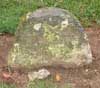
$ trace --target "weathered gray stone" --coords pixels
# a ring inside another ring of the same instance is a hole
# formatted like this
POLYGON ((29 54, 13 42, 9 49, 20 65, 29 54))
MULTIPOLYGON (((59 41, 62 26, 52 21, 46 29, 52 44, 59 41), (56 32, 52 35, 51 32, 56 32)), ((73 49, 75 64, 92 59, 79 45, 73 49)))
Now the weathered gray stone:
POLYGON ((41 69, 40 69, 37 71, 30 72, 28 73, 28 77, 30 81, 34 81, 36 79, 44 79, 48 77, 49 75, 50 77, 50 73, 47 69, 43 68, 41 69))
POLYGON ((65 10, 57 8, 43 8, 38 10, 33 13, 27 14, 26 18, 24 18, 19 25, 16 34, 16 39, 14 45, 9 54, 8 60, 8 64, 11 66, 23 66, 30 67, 31 65, 36 66, 44 66, 56 64, 66 64, 64 65, 70 64, 74 64, 79 65, 85 63, 91 63, 92 61, 92 56, 89 44, 88 43, 87 35, 83 32, 83 29, 79 22, 72 14, 65 10))

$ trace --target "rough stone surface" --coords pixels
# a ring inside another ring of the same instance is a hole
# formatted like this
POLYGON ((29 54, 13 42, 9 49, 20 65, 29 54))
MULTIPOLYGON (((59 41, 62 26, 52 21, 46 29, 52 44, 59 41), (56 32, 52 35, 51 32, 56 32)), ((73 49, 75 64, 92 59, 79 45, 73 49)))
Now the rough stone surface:
POLYGON ((85 63, 91 63, 92 61, 92 56, 89 44, 88 43, 87 35, 83 32, 83 29, 81 25, 77 19, 72 14, 65 10, 57 8, 43 8, 38 10, 33 13, 27 14, 26 18, 23 18, 20 23, 17 30, 16 35, 16 39, 14 45, 9 54, 8 59, 8 64, 11 66, 22 66, 31 67, 33 64, 34 68, 36 66, 44 66, 56 64, 66 64, 64 65, 70 64, 74 64, 79 65, 85 63))
POLYGON ((34 81, 36 79, 43 79, 47 78, 50 74, 50 73, 47 69, 43 68, 41 69, 37 70, 39 71, 30 72, 28 73, 28 77, 30 81, 34 81))

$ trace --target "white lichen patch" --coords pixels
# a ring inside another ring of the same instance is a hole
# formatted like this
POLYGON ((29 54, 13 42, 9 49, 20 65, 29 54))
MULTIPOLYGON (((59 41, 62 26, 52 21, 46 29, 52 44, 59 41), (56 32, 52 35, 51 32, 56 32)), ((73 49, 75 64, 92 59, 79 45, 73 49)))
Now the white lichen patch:
POLYGON ((84 33, 84 39, 88 40, 87 34, 84 33))
POLYGON ((87 60, 86 61, 88 64, 92 62, 93 59, 91 51, 90 46, 88 43, 87 45, 83 45, 81 46, 82 48, 82 52, 86 57, 87 60))
POLYGON ((76 49, 78 44, 79 44, 78 38, 75 39, 71 42, 73 46, 74 49, 76 49))
POLYGON ((15 43, 14 46, 14 47, 18 47, 19 45, 19 43, 15 43))
POLYGON ((49 21, 52 21, 52 18, 50 16, 49 21))
POLYGON ((19 43, 16 43, 15 42, 13 51, 12 56, 12 62, 14 62, 16 58, 17 54, 18 51, 19 53, 19 43))
POLYGON ((18 52, 19 50, 19 43, 15 43, 14 46, 14 52, 18 52))
POLYGON ((37 31, 39 31, 42 25, 42 23, 37 23, 39 24, 36 24, 32 27, 37 31))
MULTIPOLYGON (((63 28, 67 27, 69 24, 68 19, 65 19, 65 20, 61 22, 61 28, 63 28)), ((64 29, 62 29, 62 30, 63 30, 64 29)))
POLYGON ((16 54, 12 54, 12 62, 14 62, 16 58, 16 54))

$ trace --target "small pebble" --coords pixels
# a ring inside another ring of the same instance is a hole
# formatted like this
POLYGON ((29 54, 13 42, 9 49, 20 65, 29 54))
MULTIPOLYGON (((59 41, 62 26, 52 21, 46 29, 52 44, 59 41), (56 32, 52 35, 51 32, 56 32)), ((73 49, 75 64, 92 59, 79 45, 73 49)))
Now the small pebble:
POLYGON ((90 70, 88 69, 84 70, 87 72, 90 70))
POLYGON ((36 79, 43 79, 47 78, 50 74, 50 72, 46 69, 42 68, 44 69, 37 70, 39 71, 30 72, 28 73, 28 77, 30 81, 32 81, 36 79))

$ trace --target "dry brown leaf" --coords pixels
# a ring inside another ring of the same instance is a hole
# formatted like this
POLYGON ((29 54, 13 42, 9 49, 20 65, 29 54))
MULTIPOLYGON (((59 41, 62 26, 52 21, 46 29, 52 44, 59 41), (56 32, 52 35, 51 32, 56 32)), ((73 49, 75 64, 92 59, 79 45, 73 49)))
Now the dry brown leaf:
POLYGON ((5 72, 4 73, 3 71, 2 76, 7 79, 11 77, 11 75, 9 73, 5 72))
POLYGON ((58 72, 56 75, 56 80, 57 82, 61 81, 61 76, 58 72))

